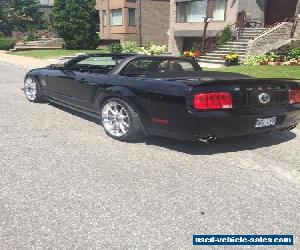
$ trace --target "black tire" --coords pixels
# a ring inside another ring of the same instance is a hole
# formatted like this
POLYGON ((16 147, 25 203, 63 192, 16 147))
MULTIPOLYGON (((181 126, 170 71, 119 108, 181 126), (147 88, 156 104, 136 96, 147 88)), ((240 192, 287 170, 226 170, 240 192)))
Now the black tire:
POLYGON ((108 99, 102 104, 101 109, 101 122, 107 135, 117 140, 122 141, 133 141, 141 139, 145 137, 146 135, 144 128, 139 115, 133 107, 126 102, 118 98, 111 98, 109 99, 108 99), (106 127, 104 124, 103 114, 103 110, 106 105, 112 103, 116 103, 125 109, 128 114, 129 120, 129 125, 128 130, 126 134, 120 136, 116 136, 111 133, 106 127))
POLYGON ((43 101, 43 96, 44 98, 42 91, 41 92, 41 87, 39 83, 35 78, 31 77, 27 77, 24 82, 24 93, 27 99, 31 102, 37 103, 43 101), (36 93, 35 91, 34 97, 29 95, 29 93, 27 91, 27 85, 26 87, 27 81, 32 81, 32 82, 36 87, 36 93))

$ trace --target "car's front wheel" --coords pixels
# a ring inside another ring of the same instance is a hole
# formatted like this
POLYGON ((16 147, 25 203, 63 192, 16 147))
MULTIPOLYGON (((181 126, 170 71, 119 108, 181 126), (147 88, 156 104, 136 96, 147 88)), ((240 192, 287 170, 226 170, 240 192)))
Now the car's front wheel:
POLYGON ((123 141, 130 141, 140 139, 144 137, 145 135, 142 123, 140 118, 137 112, 126 102, 118 98, 111 98, 105 102, 102 106, 101 113, 101 118, 102 124, 107 134, 111 137, 118 140, 123 141))
POLYGON ((34 79, 30 77, 29 77, 25 79, 24 86, 24 91, 25 95, 30 102, 37 102, 41 101, 42 97, 42 95, 39 83, 34 79))

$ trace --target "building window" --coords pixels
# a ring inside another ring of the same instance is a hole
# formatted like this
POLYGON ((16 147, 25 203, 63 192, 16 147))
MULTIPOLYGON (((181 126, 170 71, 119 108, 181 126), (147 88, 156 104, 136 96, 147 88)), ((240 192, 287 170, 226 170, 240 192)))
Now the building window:
POLYGON ((95 16, 96 22, 97 32, 100 32, 100 15, 99 10, 96 10, 95 12, 95 16))
POLYGON ((214 21, 223 21, 225 20, 225 16, 226 2, 225 0, 215 0, 215 2, 213 18, 214 21))
POLYGON ((102 18, 103 26, 106 27, 107 25, 107 14, 106 10, 103 10, 102 13, 102 18))
POLYGON ((116 10, 111 10, 111 26, 118 26, 123 25, 123 20, 122 9, 118 9, 116 10))
MULTIPOLYGON (((177 21, 178 23, 187 22, 203 22, 206 15, 207 4, 207 0, 193 0, 195 1, 190 1, 178 2, 177 5, 177 21)), ((226 0, 215 0, 214 12, 213 17, 213 21, 224 21, 225 19, 225 14, 226 0)))
POLYGON ((131 26, 135 26, 136 24, 136 10, 133 8, 128 8, 128 25, 131 26))

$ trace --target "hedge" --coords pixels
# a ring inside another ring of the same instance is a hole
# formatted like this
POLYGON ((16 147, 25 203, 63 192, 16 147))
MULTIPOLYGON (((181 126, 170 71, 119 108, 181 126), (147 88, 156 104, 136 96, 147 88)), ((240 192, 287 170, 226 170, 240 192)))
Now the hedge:
POLYGON ((0 50, 7 50, 12 49, 15 45, 16 41, 14 39, 6 38, 0 38, 0 50))

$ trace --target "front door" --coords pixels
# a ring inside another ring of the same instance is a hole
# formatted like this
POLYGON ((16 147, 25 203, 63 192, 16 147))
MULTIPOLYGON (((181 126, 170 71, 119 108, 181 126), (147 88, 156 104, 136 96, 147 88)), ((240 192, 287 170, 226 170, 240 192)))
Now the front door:
POLYGON ((266 15, 265 24, 267 27, 273 25, 278 22, 282 22, 286 19, 290 19, 294 17, 298 0, 268 0, 267 8, 266 11, 266 15))

